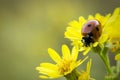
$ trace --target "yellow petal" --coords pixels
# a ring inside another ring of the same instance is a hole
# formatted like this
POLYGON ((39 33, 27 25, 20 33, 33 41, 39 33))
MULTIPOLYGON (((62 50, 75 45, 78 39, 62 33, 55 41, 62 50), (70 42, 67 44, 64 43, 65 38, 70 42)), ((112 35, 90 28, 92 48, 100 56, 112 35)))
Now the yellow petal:
POLYGON ((68 46, 64 44, 63 46, 62 44, 62 54, 63 58, 67 58, 65 59, 70 58, 70 51, 68 47, 66 47, 68 46))
POLYGON ((108 39, 108 35, 104 34, 100 37, 99 42, 102 43, 103 43, 107 41, 108 39))
POLYGON ((51 58, 57 63, 61 61, 61 59, 57 52, 50 48, 48 48, 48 52, 51 58))
POLYGON ((92 59, 90 59, 90 60, 87 64, 87 73, 90 74, 91 65, 92 61, 92 59))
POLYGON ((71 55, 74 61, 76 61, 78 56, 78 47, 76 46, 74 46, 72 50, 72 54, 71 55))
POLYGON ((46 79, 50 77, 43 75, 41 75, 38 77, 46 79))
POLYGON ((76 63, 76 67, 77 67, 85 61, 88 57, 89 56, 86 57, 82 60, 77 61, 76 63))
POLYGON ((80 29, 79 25, 80 27, 80 25, 78 21, 74 20, 70 22, 69 25, 70 26, 76 29, 80 29))
POLYGON ((115 60, 120 60, 120 53, 115 56, 115 60))
POLYGON ((95 19, 100 20, 101 23, 101 19, 104 17, 98 13, 95 14, 95 19))
POLYGON ((79 52, 80 50, 80 52, 85 50, 85 47, 80 47, 79 52))
POLYGON ((51 77, 55 78, 61 76, 57 71, 58 70, 53 70, 46 68, 42 67, 38 67, 36 68, 39 72, 40 73, 49 77, 51 77))
POLYGON ((83 53, 83 55, 85 55, 89 52, 91 48, 89 46, 83 53))
POLYGON ((56 72, 54 70, 42 67, 36 67, 36 70, 40 71, 38 72, 46 75, 49 73, 51 73, 56 72))
POLYGON ((86 21, 84 17, 82 16, 79 17, 79 22, 85 22, 86 21))
POLYGON ((104 17, 102 24, 102 27, 104 27, 104 24, 105 26, 107 22, 110 18, 111 14, 110 13, 108 14, 104 17))
POLYGON ((50 78, 48 79, 57 78, 61 76, 53 76, 43 75, 38 76, 43 79, 47 79, 50 78))
POLYGON ((98 44, 98 42, 95 42, 93 45, 93 47, 96 47, 98 44))
POLYGON ((83 16, 80 16, 79 19, 79 26, 78 26, 81 32, 82 27, 86 21, 83 16))
POLYGON ((120 13, 120 7, 119 7, 115 9, 113 15, 115 17, 117 17, 120 13))
POLYGON ((88 18, 88 20, 91 20, 96 19, 91 15, 89 15, 88 18))
POLYGON ((81 37, 81 32, 77 29, 76 31, 76 29, 71 27, 67 27, 67 30, 64 35, 65 35, 66 38, 75 39, 80 39, 81 37))
POLYGON ((41 63, 40 66, 45 68, 53 70, 57 70, 57 66, 51 63, 41 63))

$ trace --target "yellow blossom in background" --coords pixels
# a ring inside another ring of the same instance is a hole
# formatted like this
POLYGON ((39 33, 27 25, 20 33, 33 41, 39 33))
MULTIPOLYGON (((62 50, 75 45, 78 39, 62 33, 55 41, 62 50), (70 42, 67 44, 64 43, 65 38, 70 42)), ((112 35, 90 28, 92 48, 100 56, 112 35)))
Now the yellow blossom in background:
POLYGON ((115 56, 115 60, 120 60, 120 53, 115 56))
POLYGON ((41 63, 39 67, 36 67, 36 71, 37 69, 41 75, 40 74, 40 78, 57 78, 63 76, 64 76, 70 73, 77 67, 84 62, 87 58, 87 57, 82 60, 80 59, 81 60, 77 60, 78 54, 78 49, 77 47, 73 47, 71 53, 68 47, 66 46, 68 45, 62 45, 62 57, 60 57, 56 51, 50 48, 48 48, 48 52, 50 56, 55 63, 56 64, 48 63, 41 63))
POLYGON ((92 62, 91 58, 90 60, 87 64, 86 71, 84 71, 80 72, 80 76, 79 76, 78 80, 93 80, 90 76, 90 71, 92 62))
POLYGON ((105 26, 109 26, 107 27, 106 27, 104 31, 106 31, 109 35, 110 38, 120 38, 120 31, 119 33, 120 29, 120 26, 119 28, 120 24, 120 7, 118 8, 116 8, 113 13, 113 14, 109 19, 105 25, 105 26))
POLYGON ((120 52, 120 37, 114 38, 116 37, 112 38, 109 40, 110 46, 111 51, 116 53, 119 52, 120 52))
POLYGON ((105 31, 109 33, 109 38, 111 39, 109 39, 111 51, 113 52, 120 51, 120 8, 116 8, 113 14, 110 18, 107 24, 105 25, 110 27, 106 27, 105 31))
POLYGON ((80 18, 79 16, 79 21, 73 20, 75 21, 70 22, 69 25, 66 30, 65 34, 65 38, 67 38, 71 40, 72 41, 72 45, 77 45, 81 47, 80 51, 85 50, 84 54, 83 52, 84 55, 89 52, 89 51, 92 47, 96 47, 98 45, 102 45, 107 41, 108 37, 106 33, 107 32, 104 32, 105 25, 109 19, 110 18, 110 14, 109 14, 105 16, 103 16, 98 13, 94 16, 90 15, 89 14, 88 19, 85 19, 85 18, 81 16, 80 18), (81 32, 83 25, 89 20, 98 20, 101 24, 102 29, 102 33, 98 40, 98 41, 95 42, 89 46, 88 47, 84 46, 84 45, 81 40, 82 40, 83 34, 82 36, 81 32))

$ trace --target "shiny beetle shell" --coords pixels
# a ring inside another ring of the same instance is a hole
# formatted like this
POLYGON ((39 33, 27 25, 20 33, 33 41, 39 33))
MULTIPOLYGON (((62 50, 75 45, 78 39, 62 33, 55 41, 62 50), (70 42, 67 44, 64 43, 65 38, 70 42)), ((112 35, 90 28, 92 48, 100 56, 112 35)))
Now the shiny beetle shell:
POLYGON ((83 35, 82 42, 83 42, 85 46, 90 46, 90 43, 94 43, 95 41, 99 41, 98 40, 101 35, 102 31, 100 22, 97 20, 90 20, 88 21, 83 25, 81 33, 83 35))

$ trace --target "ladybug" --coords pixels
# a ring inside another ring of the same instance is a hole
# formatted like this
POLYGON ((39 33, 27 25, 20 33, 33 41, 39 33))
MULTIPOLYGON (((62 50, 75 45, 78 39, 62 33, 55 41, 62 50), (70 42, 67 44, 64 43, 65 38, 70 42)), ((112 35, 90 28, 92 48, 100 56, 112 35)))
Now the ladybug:
POLYGON ((81 42, 82 40, 83 45, 87 47, 91 45, 89 44, 96 42, 94 41, 98 41, 98 40, 101 35, 102 31, 101 27, 102 29, 101 24, 98 20, 90 20, 88 21, 84 24, 82 28, 81 33, 83 36, 81 42))

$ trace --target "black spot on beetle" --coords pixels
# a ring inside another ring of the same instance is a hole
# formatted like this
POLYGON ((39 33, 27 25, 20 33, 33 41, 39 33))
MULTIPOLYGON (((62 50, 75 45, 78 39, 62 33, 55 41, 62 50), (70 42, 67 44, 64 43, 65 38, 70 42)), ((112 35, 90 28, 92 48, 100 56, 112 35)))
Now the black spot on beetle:
POLYGON ((91 27, 91 24, 88 24, 88 27, 91 27))
POLYGON ((99 31, 99 29, 100 28, 96 27, 96 30, 99 31))

